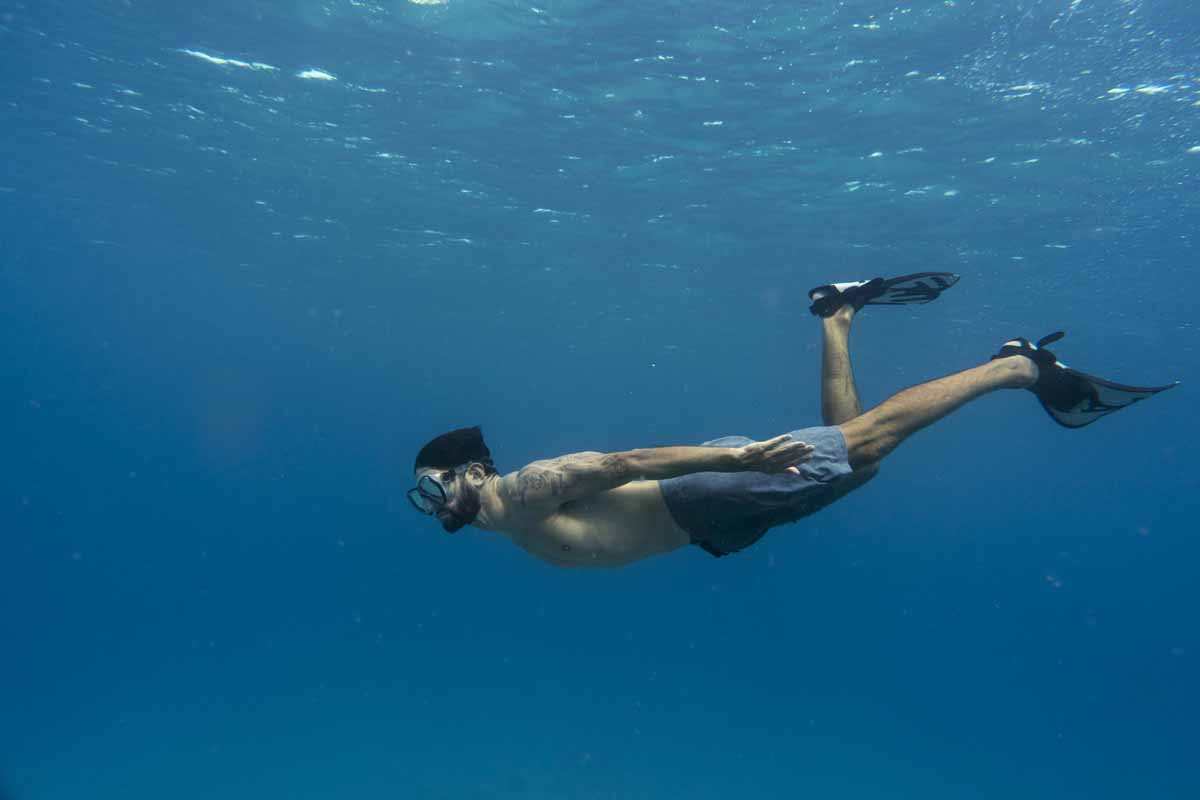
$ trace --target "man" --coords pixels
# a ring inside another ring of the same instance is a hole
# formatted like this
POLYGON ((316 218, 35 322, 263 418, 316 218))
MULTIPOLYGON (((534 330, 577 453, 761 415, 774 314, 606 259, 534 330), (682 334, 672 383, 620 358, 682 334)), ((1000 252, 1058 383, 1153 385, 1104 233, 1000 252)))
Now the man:
POLYGON ((823 321, 821 407, 824 426, 801 429, 762 442, 732 435, 694 447, 664 447, 608 453, 584 452, 534 462, 511 474, 499 476, 479 428, 462 428, 431 440, 418 454, 414 467, 417 484, 407 495, 417 510, 436 517, 449 534, 469 525, 503 534, 525 550, 556 566, 620 566, 693 543, 717 557, 739 551, 759 540, 771 527, 803 518, 861 486, 876 475, 884 458, 909 436, 978 397, 1000 389, 1029 388, 1055 420, 1066 427, 1079 427, 1170 387, 1126 387, 1067 368, 1043 347, 1063 336, 1057 332, 1034 344, 1023 338, 1008 341, 992 359, 980 366, 901 391, 865 414, 861 410, 850 363, 848 339, 853 317, 866 305, 894 305, 931 302, 959 279, 950 273, 921 273, 895 278, 826 285, 810 291, 811 311, 823 321))

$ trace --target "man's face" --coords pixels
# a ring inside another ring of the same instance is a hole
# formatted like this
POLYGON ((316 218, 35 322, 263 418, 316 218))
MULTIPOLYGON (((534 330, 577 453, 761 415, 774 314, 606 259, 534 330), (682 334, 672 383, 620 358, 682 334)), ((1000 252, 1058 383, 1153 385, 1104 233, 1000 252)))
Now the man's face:
POLYGON ((422 468, 415 473, 415 478, 419 481, 422 476, 430 475, 443 488, 447 500, 434 510, 434 516, 441 522, 443 529, 448 533, 454 533, 472 522, 480 509, 480 501, 478 491, 463 474, 452 469, 422 468))

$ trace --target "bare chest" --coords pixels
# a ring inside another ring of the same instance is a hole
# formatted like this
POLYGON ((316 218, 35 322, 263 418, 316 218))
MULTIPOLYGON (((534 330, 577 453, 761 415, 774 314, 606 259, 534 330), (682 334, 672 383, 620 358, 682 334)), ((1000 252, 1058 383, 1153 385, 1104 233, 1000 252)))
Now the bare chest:
POLYGON ((620 566, 649 556, 674 550, 688 543, 689 538, 674 522, 668 511, 656 481, 638 481, 562 506, 558 513, 525 526, 513 539, 518 545, 540 558, 562 566, 620 566))

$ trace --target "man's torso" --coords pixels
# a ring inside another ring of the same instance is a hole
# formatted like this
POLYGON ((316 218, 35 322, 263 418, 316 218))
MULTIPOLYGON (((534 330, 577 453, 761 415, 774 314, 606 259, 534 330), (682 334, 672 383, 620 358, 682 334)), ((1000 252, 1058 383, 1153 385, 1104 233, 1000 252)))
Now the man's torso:
POLYGON ((508 532, 515 543, 532 554, 558 566, 620 566, 653 555, 668 552, 689 544, 689 535, 676 525, 664 501, 657 481, 640 480, 560 506, 556 513, 542 518, 514 519, 508 532))

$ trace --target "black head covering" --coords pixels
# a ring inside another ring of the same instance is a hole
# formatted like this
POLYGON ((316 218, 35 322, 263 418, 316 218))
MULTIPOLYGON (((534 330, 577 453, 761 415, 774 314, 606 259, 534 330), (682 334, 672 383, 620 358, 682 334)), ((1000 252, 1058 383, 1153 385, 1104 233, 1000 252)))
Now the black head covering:
POLYGON ((414 465, 414 471, 425 467, 454 467, 471 462, 479 462, 493 468, 490 451, 485 443, 479 425, 455 430, 437 437, 426 444, 417 455, 414 465))

